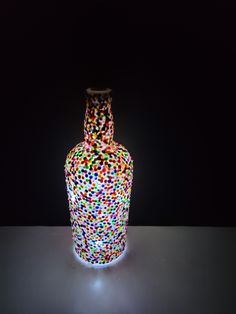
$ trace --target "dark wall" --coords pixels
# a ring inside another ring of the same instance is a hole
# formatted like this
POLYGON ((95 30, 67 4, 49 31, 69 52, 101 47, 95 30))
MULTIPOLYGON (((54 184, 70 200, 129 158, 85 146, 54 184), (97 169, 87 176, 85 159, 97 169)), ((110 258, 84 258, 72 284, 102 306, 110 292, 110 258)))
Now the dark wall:
POLYGON ((113 110, 115 122, 115 139, 127 147, 134 159, 134 181, 130 212, 130 225, 236 225, 234 214, 233 190, 230 180, 232 151, 235 144, 233 135, 234 119, 233 113, 235 82, 235 8, 219 3, 211 7, 190 7, 187 3, 156 7, 146 1, 142 5, 95 1, 71 7, 60 6, 55 3, 37 6, 34 2, 24 3, 7 2, 1 8, 1 54, 3 82, 2 86, 1 123, 2 174, 1 179, 1 225, 69 225, 69 216, 64 179, 63 166, 67 152, 83 138, 83 121, 85 110, 85 88, 102 84, 113 89, 113 110))

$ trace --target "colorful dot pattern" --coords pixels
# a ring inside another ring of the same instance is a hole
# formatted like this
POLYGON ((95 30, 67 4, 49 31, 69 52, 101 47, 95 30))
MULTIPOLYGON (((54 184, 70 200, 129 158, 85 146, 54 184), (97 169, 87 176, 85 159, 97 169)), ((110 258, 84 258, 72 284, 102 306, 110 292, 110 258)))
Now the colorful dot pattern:
POLYGON ((86 112, 84 125, 85 141, 75 146, 69 153, 66 158, 65 169, 66 182, 73 238, 77 254, 84 260, 93 264, 105 264, 112 261, 121 255, 125 248, 126 244, 127 231, 131 189, 133 176, 133 161, 128 151, 121 145, 113 141, 114 126, 111 108, 111 97, 109 92, 108 94, 88 95, 87 100, 86 112))

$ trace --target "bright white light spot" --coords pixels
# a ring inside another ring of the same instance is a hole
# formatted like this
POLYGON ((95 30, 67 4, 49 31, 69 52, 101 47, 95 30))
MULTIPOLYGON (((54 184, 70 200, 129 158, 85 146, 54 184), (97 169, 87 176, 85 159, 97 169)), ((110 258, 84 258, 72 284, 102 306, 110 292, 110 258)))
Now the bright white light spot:
POLYGON ((96 241, 96 246, 100 248, 103 247, 104 243, 103 245, 103 241, 96 241))
POLYGON ((75 196, 73 192, 71 191, 69 191, 72 202, 76 201, 75 200, 75 196))

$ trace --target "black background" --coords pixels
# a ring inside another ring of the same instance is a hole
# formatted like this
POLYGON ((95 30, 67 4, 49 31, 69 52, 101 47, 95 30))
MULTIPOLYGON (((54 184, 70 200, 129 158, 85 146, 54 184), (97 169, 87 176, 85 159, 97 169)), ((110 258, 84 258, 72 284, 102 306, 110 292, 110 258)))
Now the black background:
POLYGON ((210 225, 235 226, 234 209, 234 187, 230 183, 233 161, 232 154, 235 144, 233 133, 235 97, 235 10, 233 3, 217 2, 211 5, 194 6, 188 2, 156 4, 146 1, 141 4, 121 1, 81 1, 76 5, 60 4, 55 1, 45 3, 7 1, 1 5, 1 72, 2 76, 1 129, 1 225, 69 225, 69 214, 64 179, 63 166, 67 152, 83 139, 83 122, 85 110, 85 88, 100 85, 113 89, 113 111, 115 123, 115 140, 123 144, 130 152, 134 160, 134 181, 130 211, 130 225, 210 225))

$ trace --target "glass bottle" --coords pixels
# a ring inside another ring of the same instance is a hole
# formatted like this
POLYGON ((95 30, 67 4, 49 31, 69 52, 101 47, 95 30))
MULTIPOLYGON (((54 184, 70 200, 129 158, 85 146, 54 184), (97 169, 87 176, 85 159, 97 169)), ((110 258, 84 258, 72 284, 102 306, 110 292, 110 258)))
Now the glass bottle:
POLYGON ((66 183, 72 229, 72 233, 75 246, 75 251, 82 260, 95 265, 110 263, 119 257, 124 251, 126 246, 128 219, 131 189, 133 176, 133 162, 129 153, 124 147, 113 140, 114 126, 111 104, 111 89, 98 90, 90 88, 87 90, 86 107, 86 111, 84 123, 84 141, 78 144, 71 150, 67 156, 65 164, 65 171, 66 183))

